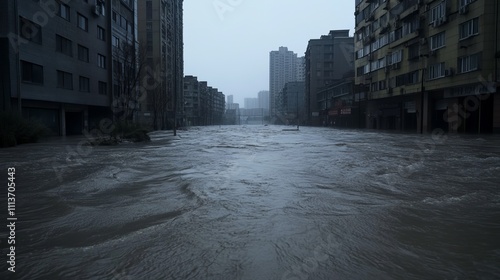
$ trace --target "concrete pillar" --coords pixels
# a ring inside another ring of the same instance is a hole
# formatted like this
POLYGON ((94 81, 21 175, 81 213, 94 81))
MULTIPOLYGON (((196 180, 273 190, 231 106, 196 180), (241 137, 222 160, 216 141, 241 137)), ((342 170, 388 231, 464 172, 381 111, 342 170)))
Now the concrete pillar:
POLYGON ((492 96, 494 104, 493 105, 493 132, 496 133, 500 133, 500 93, 499 95, 498 90, 497 88, 497 93, 492 96))
POLYGON ((430 105, 429 94, 426 92, 424 92, 423 99, 424 104, 423 109, 423 132, 426 133, 430 132, 430 128, 432 127, 431 123, 432 117, 432 112, 433 108, 430 107, 430 105))
POLYGON ((432 112, 432 108, 430 108, 428 92, 423 92, 425 93, 419 93, 414 96, 416 96, 415 105, 416 103, 417 119, 417 131, 420 133, 426 133, 430 132, 432 116, 431 114, 432 112))
POLYGON ((85 110, 84 108, 83 115, 83 129, 82 134, 83 132, 84 131, 89 131, 89 112, 87 107, 85 110))
POLYGON ((454 108, 455 108, 460 105, 457 103, 460 101, 456 98, 454 99, 450 99, 448 102, 448 108, 447 113, 445 116, 445 121, 448 123, 449 133, 458 133, 458 128, 459 130, 462 120, 458 113, 454 108))
POLYGON ((64 104, 61 104, 60 113, 60 133, 62 136, 66 136, 66 125, 65 112, 65 108, 64 104))

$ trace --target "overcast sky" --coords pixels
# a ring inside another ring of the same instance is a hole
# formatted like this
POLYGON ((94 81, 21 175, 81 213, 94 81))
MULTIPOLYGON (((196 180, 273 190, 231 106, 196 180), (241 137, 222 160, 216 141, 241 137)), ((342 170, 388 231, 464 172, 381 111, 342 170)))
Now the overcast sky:
POLYGON ((325 0, 185 0, 184 5, 184 74, 197 76, 199 80, 207 81, 210 86, 216 87, 227 96, 234 95, 234 99, 242 108, 244 97, 257 97, 259 90, 269 90, 269 52, 285 45, 300 56, 304 55, 309 39, 316 39, 334 29, 349 29, 352 36, 354 29, 354 1, 325 0))

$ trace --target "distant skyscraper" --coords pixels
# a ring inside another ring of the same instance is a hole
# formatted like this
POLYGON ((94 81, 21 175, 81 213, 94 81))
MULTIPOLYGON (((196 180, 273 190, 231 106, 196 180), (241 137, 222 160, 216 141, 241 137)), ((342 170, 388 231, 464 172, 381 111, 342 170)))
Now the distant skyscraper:
POLYGON ((244 108, 247 109, 254 109, 259 107, 259 105, 258 98, 245 98, 244 101, 244 108))
POLYGON ((269 107, 269 91, 260 91, 258 94, 258 98, 259 108, 267 109, 268 111, 269 107))
POLYGON ((292 51, 290 51, 285 47, 280 47, 278 51, 270 51, 270 84, 269 89, 270 93, 270 106, 269 104, 271 116, 274 116, 275 112, 275 98, 280 91, 282 90, 284 85, 288 82, 297 81, 297 60, 298 62, 297 54, 292 51))
POLYGON ((301 82, 305 81, 305 57, 303 56, 297 58, 297 81, 301 82))
POLYGON ((228 95, 227 98, 227 103, 228 105, 234 103, 233 100, 233 95, 228 95))

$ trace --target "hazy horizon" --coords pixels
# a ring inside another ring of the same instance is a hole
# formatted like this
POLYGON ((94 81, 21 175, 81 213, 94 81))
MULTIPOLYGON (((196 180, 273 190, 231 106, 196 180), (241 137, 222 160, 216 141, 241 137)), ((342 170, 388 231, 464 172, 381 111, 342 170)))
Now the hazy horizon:
POLYGON ((343 29, 349 29, 351 36, 354 32, 354 3, 347 5, 339 5, 339 1, 315 0, 313 5, 304 1, 294 1, 276 0, 272 2, 260 0, 247 1, 241 0, 200 0, 195 2, 191 1, 184 1, 184 74, 197 76, 199 80, 207 81, 209 85, 218 88, 226 97, 233 94, 235 103, 239 103, 240 107, 244 107, 244 98, 256 98, 259 91, 269 90, 269 53, 283 46, 294 52, 299 56, 304 56, 309 39, 318 39, 322 35, 328 34, 330 30, 343 29))

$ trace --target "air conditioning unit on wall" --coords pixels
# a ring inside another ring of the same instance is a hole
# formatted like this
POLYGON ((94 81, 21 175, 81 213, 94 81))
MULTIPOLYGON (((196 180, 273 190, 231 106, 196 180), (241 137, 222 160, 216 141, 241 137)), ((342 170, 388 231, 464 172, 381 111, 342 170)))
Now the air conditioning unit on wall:
POLYGON ((92 6, 92 12, 95 16, 99 16, 101 13, 101 6, 97 5, 93 5, 95 6, 92 6))

